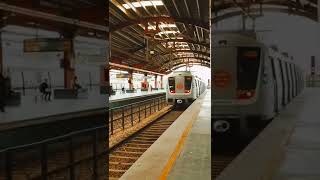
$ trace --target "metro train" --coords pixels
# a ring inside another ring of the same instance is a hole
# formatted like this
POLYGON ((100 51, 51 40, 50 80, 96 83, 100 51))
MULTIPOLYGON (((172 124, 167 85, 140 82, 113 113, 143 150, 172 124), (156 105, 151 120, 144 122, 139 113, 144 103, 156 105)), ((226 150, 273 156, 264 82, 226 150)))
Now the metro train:
POLYGON ((190 104, 196 99, 205 91, 206 87, 205 83, 199 78, 194 75, 189 71, 177 71, 172 73, 172 74, 168 76, 166 96, 167 98, 167 102, 170 104, 190 104))
POLYGON ((286 53, 282 53, 274 46, 268 47, 257 39, 254 33, 228 32, 216 32, 214 36, 212 52, 213 72, 212 95, 212 117, 213 133, 216 137, 229 135, 233 136, 237 133, 237 137, 246 137, 251 136, 253 132, 259 131, 264 127, 286 106, 298 95, 304 90, 304 84, 303 73, 302 69, 293 62, 293 58, 286 53))

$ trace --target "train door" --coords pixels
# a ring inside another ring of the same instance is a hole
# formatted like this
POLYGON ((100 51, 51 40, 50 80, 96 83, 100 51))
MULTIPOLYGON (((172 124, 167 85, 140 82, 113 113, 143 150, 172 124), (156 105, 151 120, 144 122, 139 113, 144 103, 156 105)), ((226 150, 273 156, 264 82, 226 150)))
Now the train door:
POLYGON ((294 64, 291 64, 292 73, 290 74, 292 74, 293 82, 293 97, 297 96, 296 95, 296 82, 295 69, 294 64))
POLYGON ((246 100, 247 100, 255 96, 258 83, 259 72, 260 68, 260 47, 240 47, 238 48, 237 75, 237 99, 246 100))
POLYGON ((199 80, 195 79, 196 91, 195 95, 196 93, 196 97, 199 97, 200 92, 199 87, 198 81, 199 80))
POLYGON ((297 72, 296 65, 293 65, 293 73, 295 86, 294 89, 295 89, 294 94, 294 96, 297 96, 298 94, 298 85, 297 72))
POLYGON ((168 80, 168 85, 169 87, 168 88, 170 93, 176 93, 175 77, 169 77, 168 80))
POLYGON ((277 101, 278 105, 278 110, 280 110, 282 108, 283 94, 284 87, 283 82, 283 78, 281 72, 279 61, 278 59, 275 59, 273 60, 274 64, 276 77, 277 83, 277 93, 278 97, 277 101))
POLYGON ((274 111, 277 112, 279 111, 278 102, 279 97, 278 92, 278 82, 276 72, 274 60, 272 57, 269 57, 269 58, 271 62, 272 74, 273 78, 274 90, 274 111))
POLYGON ((284 62, 279 59, 278 61, 280 66, 281 75, 283 88, 282 93, 282 104, 284 107, 287 103, 287 91, 288 85, 286 84, 288 84, 287 80, 286 73, 284 66, 284 62))
POLYGON ((295 82, 293 74, 293 68, 292 64, 289 64, 290 71, 291 83, 291 95, 292 99, 294 96, 295 86, 295 82))
POLYGON ((289 63, 286 62, 285 65, 286 70, 288 79, 289 84, 288 82, 288 87, 287 92, 288 94, 287 93, 288 98, 288 102, 292 101, 291 100, 292 85, 292 80, 291 79, 290 72, 289 63))
POLYGON ((184 76, 184 92, 182 93, 191 93, 195 94, 197 92, 191 92, 193 91, 192 86, 194 86, 193 82, 192 84, 193 81, 192 76, 184 76))

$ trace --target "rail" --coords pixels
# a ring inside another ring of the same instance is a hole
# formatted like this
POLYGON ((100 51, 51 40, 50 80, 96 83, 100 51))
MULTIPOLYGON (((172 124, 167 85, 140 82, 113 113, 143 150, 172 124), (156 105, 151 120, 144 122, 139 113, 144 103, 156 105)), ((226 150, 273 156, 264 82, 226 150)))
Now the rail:
MULTIPOLYGON (((49 138, 38 142, 17 146, 4 149, 0 150, 0 154, 4 160, 4 164, 0 166, 4 166, 2 170, 0 169, 4 174, 6 180, 13 180, 14 169, 13 156, 15 153, 24 152, 34 149, 40 150, 40 177, 36 177, 43 180, 47 180, 52 175, 67 170, 69 171, 69 180, 76 180, 75 171, 75 167, 83 162, 88 161, 93 161, 92 166, 92 180, 98 180, 98 159, 102 156, 107 155, 108 151, 107 146, 102 152, 98 152, 99 134, 100 130, 105 136, 107 133, 107 126, 98 126, 100 127, 90 128, 86 129, 72 132, 65 135, 59 136, 53 138, 49 138), (56 143, 60 143, 65 141, 68 145, 67 148, 68 154, 68 158, 69 162, 65 165, 61 167, 49 170, 48 165, 49 149, 49 145, 56 143), (77 160, 74 159, 75 149, 75 145, 74 141, 76 137, 80 137, 85 135, 91 137, 90 142, 93 154, 83 159, 77 160)), ((138 117, 138 124, 140 121, 144 112, 144 117, 147 117, 147 114, 151 114, 152 108, 156 113, 157 109, 159 111, 162 107, 166 105, 166 101, 165 96, 162 96, 151 99, 145 100, 122 106, 111 108, 109 110, 109 124, 111 128, 111 134, 115 133, 114 132, 114 125, 116 121, 121 121, 122 129, 125 129, 125 120, 130 117, 131 126, 135 125, 134 124, 134 116, 137 115, 138 117), (128 109, 130 113, 125 113, 128 109), (118 112, 122 112, 119 117, 118 112)))
POLYGON ((166 104, 166 96, 164 95, 159 97, 158 97, 133 103, 126 105, 113 108, 109 109, 109 132, 112 136, 113 135, 116 128, 115 127, 116 124, 120 124, 122 130, 125 130, 126 126, 126 125, 125 121, 129 119, 132 128, 133 125, 134 127, 135 120, 137 123, 141 122, 141 118, 146 118, 147 116, 152 114, 152 109, 154 112, 158 111, 163 108, 166 104))

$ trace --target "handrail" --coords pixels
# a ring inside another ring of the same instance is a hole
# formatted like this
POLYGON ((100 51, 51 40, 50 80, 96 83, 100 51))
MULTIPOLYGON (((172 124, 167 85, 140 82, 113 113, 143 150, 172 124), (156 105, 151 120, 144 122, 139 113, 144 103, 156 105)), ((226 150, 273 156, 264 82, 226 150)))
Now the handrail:
MULTIPOLYGON (((0 149, 0 153, 4 153, 6 151, 13 151, 19 149, 26 148, 39 145, 41 144, 48 143, 71 137, 72 136, 76 136, 76 135, 88 133, 92 131, 104 128, 107 128, 107 126, 98 126, 100 127, 89 128, 81 130, 75 131, 74 131, 70 133, 52 138, 48 138, 44 140, 33 143, 32 143, 21 145, 16 146, 3 149, 0 149)), ((160 98, 158 97, 156 98, 154 98, 137 102, 126 105, 120 106, 118 106, 114 108, 110 108, 109 111, 118 109, 126 107, 130 107, 130 106, 145 102, 149 101, 160 98)))
POLYGON ((57 141, 62 139, 66 139, 77 135, 89 133, 93 131, 99 130, 105 128, 107 128, 107 126, 98 126, 100 127, 89 128, 72 132, 64 135, 59 136, 52 138, 48 138, 44 140, 32 143, 21 145, 11 147, 3 149, 0 150, 0 153, 3 153, 7 151, 14 151, 16 150, 26 148, 24 149, 44 144, 49 144, 49 143, 57 141))
POLYGON ((159 99, 157 98, 162 97, 166 95, 162 95, 154 98, 153 98, 145 100, 140 101, 125 105, 115 107, 111 108, 109 108, 109 112, 111 110, 121 109, 119 108, 129 107, 129 106, 138 104, 149 101, 156 99, 159 99))
MULTIPOLYGON (((5 177, 9 180, 12 180, 14 171, 13 169, 12 158, 15 153, 20 150, 29 150, 35 148, 40 151, 41 157, 40 155, 41 160, 40 164, 41 170, 40 174, 36 175, 44 179, 48 179, 50 175, 60 172, 63 170, 69 170, 69 179, 75 180, 75 169, 76 165, 84 161, 89 160, 93 160, 93 180, 99 179, 97 177, 98 167, 97 162, 99 157, 108 153, 108 149, 98 153, 97 149, 99 140, 98 135, 99 130, 107 129, 109 125, 106 125, 90 128, 80 130, 69 133, 55 137, 45 139, 40 141, 22 145, 20 145, 3 149, 0 150, 0 154, 4 154, 3 155, 5 161, 4 166, 5 177), (65 151, 68 151, 69 162, 67 164, 60 167, 56 167, 55 169, 48 169, 48 158, 49 150, 48 145, 57 143, 60 142, 67 142, 68 144, 65 151), (90 145, 92 141, 92 145, 93 154, 88 157, 83 158, 79 160, 76 160, 73 158, 74 154, 74 145, 73 147, 74 138, 80 137, 87 134, 90 139, 90 145)), ((107 111, 111 112, 111 122, 109 119, 107 123, 112 123, 111 124, 111 131, 113 135, 113 122, 122 119, 122 128, 125 129, 125 118, 131 115, 131 124, 133 127, 134 118, 134 114, 138 113, 138 123, 141 119, 141 112, 145 111, 144 113, 146 118, 148 108, 149 114, 151 114, 151 108, 155 108, 153 112, 159 111, 161 106, 162 108, 165 103, 165 94, 157 97, 129 104, 111 108, 107 111), (122 117, 115 119, 113 117, 115 111, 120 110, 118 109, 122 109, 122 117), (129 114, 124 115, 124 110, 130 106, 129 114), (138 111, 134 110, 134 107, 139 109, 138 111), (148 107, 146 102, 150 102, 148 107)), ((110 133, 107 132, 106 135, 110 133)))

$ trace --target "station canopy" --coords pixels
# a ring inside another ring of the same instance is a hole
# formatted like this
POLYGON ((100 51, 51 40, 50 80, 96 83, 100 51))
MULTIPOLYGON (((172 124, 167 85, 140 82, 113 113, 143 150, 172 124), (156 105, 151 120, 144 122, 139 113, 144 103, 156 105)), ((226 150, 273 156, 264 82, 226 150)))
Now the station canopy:
POLYGON ((211 11, 212 15, 212 21, 214 24, 225 19, 237 16, 243 16, 247 18, 256 19, 254 18, 262 17, 264 12, 277 12, 295 15, 302 16, 318 22, 318 0, 213 0, 211 11))
POLYGON ((104 0, 2 0, 0 3, 0 29, 8 25, 14 25, 26 27, 36 28, 58 32, 63 36, 61 37, 71 38, 75 36, 80 36, 91 37, 99 39, 107 39, 107 34, 108 30, 107 23, 107 2, 104 0))
POLYGON ((180 67, 185 66, 200 65, 210 67, 210 47, 209 24, 209 0, 114 0, 110 0, 109 7, 109 17, 111 49, 111 62, 126 65, 151 71, 166 74, 180 67))

